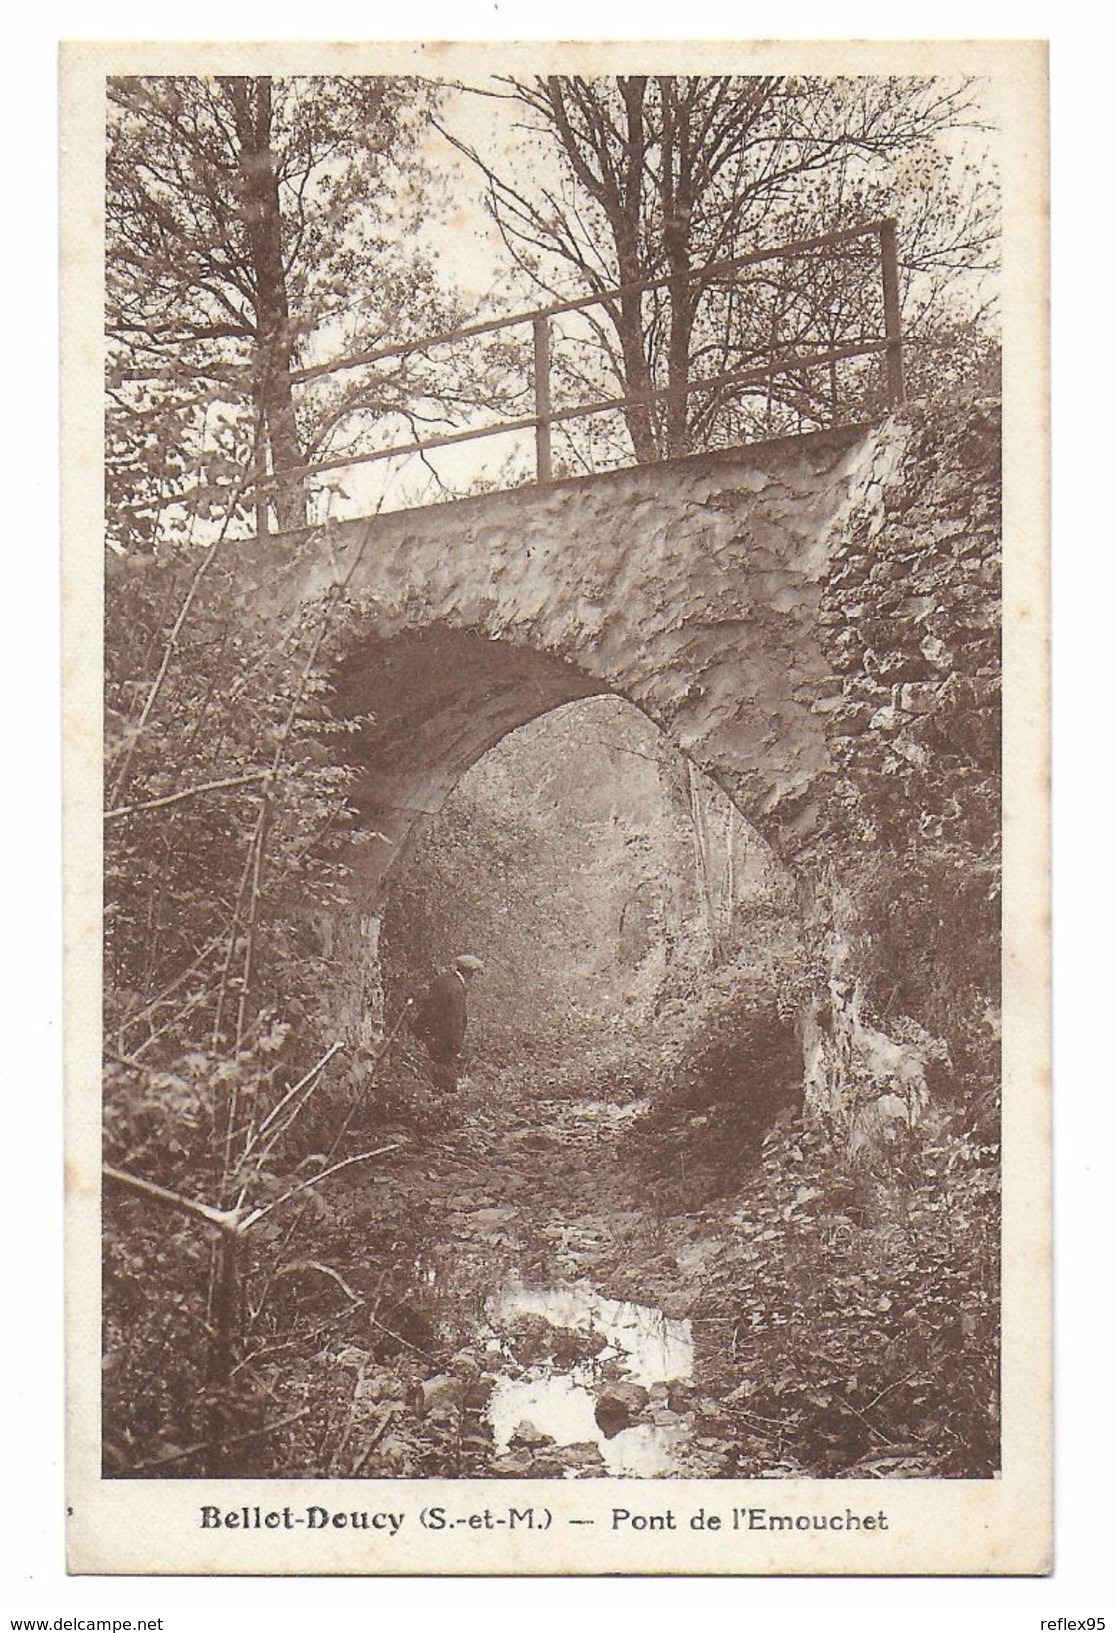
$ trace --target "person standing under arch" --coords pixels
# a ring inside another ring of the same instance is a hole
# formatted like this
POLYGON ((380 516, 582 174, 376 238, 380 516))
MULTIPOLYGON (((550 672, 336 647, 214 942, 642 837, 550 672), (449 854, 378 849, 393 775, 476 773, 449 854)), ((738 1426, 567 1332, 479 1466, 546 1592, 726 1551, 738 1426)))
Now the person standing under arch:
POLYGON ((461 1060, 468 1023, 467 995, 472 983, 484 970, 483 962, 471 953, 456 956, 451 969, 435 975, 418 1002, 413 1023, 414 1032, 424 1046, 431 1063, 431 1076, 436 1087, 451 1093, 456 1093, 461 1067, 461 1060))

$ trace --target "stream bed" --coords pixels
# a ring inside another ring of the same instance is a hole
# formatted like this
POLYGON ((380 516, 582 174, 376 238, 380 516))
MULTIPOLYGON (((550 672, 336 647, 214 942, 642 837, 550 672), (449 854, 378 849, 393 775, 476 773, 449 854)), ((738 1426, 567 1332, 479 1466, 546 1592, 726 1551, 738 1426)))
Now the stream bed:
MULTIPOLYGON (((493 1333, 487 1340, 488 1353, 504 1359, 502 1370, 498 1362, 486 1412, 499 1462, 523 1463, 549 1442, 557 1449, 583 1448, 589 1462, 601 1461, 607 1474, 650 1477, 673 1473, 690 1431, 685 1416, 673 1408, 678 1386, 691 1382, 694 1354, 690 1321, 670 1319, 654 1307, 606 1298, 585 1282, 545 1288, 510 1287, 493 1301, 489 1313, 493 1333), (546 1343, 546 1328, 553 1334, 553 1343, 546 1343)), ((562 1469, 569 1478, 577 1474, 576 1463, 562 1469)))
MULTIPOLYGON (((514 1478, 691 1477, 719 1471, 723 1462, 721 1415, 706 1375, 708 1333, 696 1335, 687 1307, 701 1271, 722 1245, 702 1217, 656 1211, 639 1192, 619 1142, 648 1110, 644 1099, 621 1102, 579 1098, 534 1100, 512 1128, 478 1134, 482 1107, 474 1111, 470 1139, 421 1152, 407 1181, 424 1200, 406 1234, 393 1238, 409 1265, 386 1289, 371 1318, 379 1334, 402 1346, 399 1380, 361 1348, 344 1352, 367 1370, 360 1397, 384 1432, 361 1469, 514 1478)), ((363 1178, 362 1191, 380 1206, 363 1212, 361 1227, 370 1241, 396 1230, 402 1165, 363 1178)))

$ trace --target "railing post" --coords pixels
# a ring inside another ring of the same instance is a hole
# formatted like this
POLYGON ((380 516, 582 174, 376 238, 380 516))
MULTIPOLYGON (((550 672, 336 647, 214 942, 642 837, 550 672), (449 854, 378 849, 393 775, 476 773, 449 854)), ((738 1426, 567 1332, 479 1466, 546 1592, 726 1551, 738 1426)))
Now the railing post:
POLYGON ((533 318, 534 364, 534 385, 536 424, 536 480, 540 485, 552 481, 550 364, 550 322, 546 316, 539 314, 533 318))
POLYGON ((888 401, 892 407, 901 405, 905 399, 896 236, 896 224, 892 219, 881 223, 879 228, 881 261, 887 372, 888 401))

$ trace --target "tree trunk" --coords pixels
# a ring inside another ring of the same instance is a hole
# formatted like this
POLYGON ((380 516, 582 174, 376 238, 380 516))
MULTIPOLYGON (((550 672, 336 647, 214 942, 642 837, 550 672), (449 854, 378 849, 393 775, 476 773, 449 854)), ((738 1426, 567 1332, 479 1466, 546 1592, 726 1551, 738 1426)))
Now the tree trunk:
POLYGON ((661 190, 663 246, 670 279, 670 320, 667 356, 667 398, 664 454, 669 457, 689 452, 689 393, 690 357, 695 301, 691 276, 690 231, 693 203, 693 185, 688 103, 677 95, 675 79, 668 77, 660 80, 663 124, 661 190))
POLYGON ((703 793, 696 769, 690 761, 686 762, 696 879, 699 895, 703 906, 709 952, 708 960, 711 967, 715 967, 719 957, 717 915, 712 870, 711 848, 709 839, 703 793))
MULTIPOLYGON (((643 76, 629 76, 618 81, 626 115, 626 136, 622 180, 617 183, 613 227, 621 285, 639 283, 646 274, 641 245, 641 193, 646 150, 645 105, 647 82, 643 76)), ((627 395, 636 396, 651 392, 654 382, 648 359, 642 291, 621 295, 616 325, 624 364, 624 390, 627 395)), ((640 463, 652 463, 660 457, 654 405, 649 401, 625 409, 625 418, 636 459, 640 463)))
MULTIPOLYGON (((649 392, 653 384, 645 354, 641 294, 621 295, 616 323, 624 366, 624 393, 632 398, 649 392)), ((656 462, 660 457, 653 416, 653 405, 648 402, 631 405, 623 411, 636 460, 643 464, 656 462)))
POLYGON ((280 531, 290 531, 306 525, 305 457, 300 444, 291 383, 291 368, 294 343, 283 254, 282 224, 274 153, 271 145, 272 93, 270 77, 236 77, 225 81, 236 124, 252 275, 257 344, 257 391, 274 473, 278 475, 273 498, 280 531))

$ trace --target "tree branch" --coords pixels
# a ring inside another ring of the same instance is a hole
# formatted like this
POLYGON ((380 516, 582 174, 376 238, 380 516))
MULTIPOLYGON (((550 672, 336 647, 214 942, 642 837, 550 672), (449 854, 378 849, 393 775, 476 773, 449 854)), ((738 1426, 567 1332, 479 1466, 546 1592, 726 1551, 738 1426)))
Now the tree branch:
POLYGON ((246 1231, 279 1206, 320 1184, 326 1179, 348 1167, 400 1149, 406 1143, 400 1141, 353 1156, 333 1165, 319 1174, 293 1187, 275 1200, 252 1211, 241 1223, 241 1230, 246 1231))
POLYGON ((270 769, 238 776, 210 781, 173 794, 112 809, 103 813, 105 821, 115 820, 144 811, 167 807, 190 799, 205 793, 244 786, 259 782, 269 783, 274 775, 270 769))
POLYGON ((222 1210, 194 1201, 166 1188, 108 1164, 103 1164, 102 1171, 105 1178, 119 1185, 174 1209, 200 1219, 227 1234, 234 1234, 244 1227, 234 1211, 222 1210))

